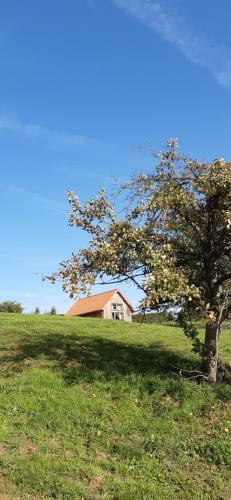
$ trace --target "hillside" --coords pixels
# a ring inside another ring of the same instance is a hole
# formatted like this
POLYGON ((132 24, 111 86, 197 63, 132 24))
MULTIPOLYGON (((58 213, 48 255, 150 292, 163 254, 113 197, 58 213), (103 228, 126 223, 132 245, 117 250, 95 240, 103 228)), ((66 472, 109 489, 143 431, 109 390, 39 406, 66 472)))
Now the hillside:
MULTIPOLYGON (((2 313, 0 317, 1 361, 0 372, 1 393, 0 410, 0 499, 17 499, 92 499, 99 498, 122 499, 231 499, 230 467, 231 463, 231 387, 221 384, 213 388, 174 376, 172 365, 197 368, 198 359, 190 354, 190 344, 179 329, 173 326, 128 324, 103 320, 25 315, 10 315, 2 313)), ((231 333, 225 330, 222 339, 222 358, 226 361, 231 360, 231 333)))

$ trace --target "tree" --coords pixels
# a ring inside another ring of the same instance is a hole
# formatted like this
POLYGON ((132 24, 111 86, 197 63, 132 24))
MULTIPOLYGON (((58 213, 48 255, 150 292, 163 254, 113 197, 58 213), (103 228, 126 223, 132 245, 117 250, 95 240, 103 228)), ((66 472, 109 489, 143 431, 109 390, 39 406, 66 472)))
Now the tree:
POLYGON ((50 314, 52 315, 56 315, 57 314, 55 306, 52 306, 51 309, 50 314))
POLYGON ((71 190, 67 193, 71 209, 69 219, 69 224, 80 228, 89 233, 91 237, 87 248, 82 249, 61 264, 58 272, 49 277, 51 283, 61 278, 64 289, 72 297, 80 293, 87 293, 94 283, 119 283, 132 282, 144 293, 140 309, 150 311, 167 306, 180 308, 181 312, 180 322, 187 336, 193 339, 193 349, 200 352, 202 359, 202 370, 209 382, 216 382, 218 365, 220 329, 231 303, 231 163, 221 158, 208 163, 190 159, 179 154, 176 141, 172 138, 164 151, 155 156, 155 163, 151 172, 134 176, 129 182, 120 187, 120 194, 125 203, 124 212, 116 211, 116 197, 108 197, 104 190, 100 191, 97 197, 81 205, 78 197, 71 190), (198 338, 198 333, 193 325, 186 321, 193 311, 201 314, 205 323, 205 338, 202 344, 198 338))
POLYGON ((34 312, 34 314, 38 314, 36 315, 40 314, 40 309, 37 305, 34 312))
POLYGON ((15 301, 4 301, 4 302, 0 304, 0 312, 13 313, 21 313, 23 312, 23 308, 21 304, 15 301))

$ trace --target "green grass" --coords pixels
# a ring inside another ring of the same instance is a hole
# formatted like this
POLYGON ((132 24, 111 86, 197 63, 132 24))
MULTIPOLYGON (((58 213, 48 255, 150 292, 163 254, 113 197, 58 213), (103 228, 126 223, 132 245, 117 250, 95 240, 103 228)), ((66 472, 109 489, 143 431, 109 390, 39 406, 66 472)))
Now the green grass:
MULTIPOLYGON (((128 324, 110 321, 75 318, 0 314, 1 361, 0 378, 0 499, 13 499, 131 499, 231 499, 230 467, 231 463, 231 386, 222 384, 212 387, 171 375, 173 365, 196 369, 200 361, 190 353, 190 344, 179 329, 172 326, 128 324)), ((231 356, 231 334, 226 330, 222 337, 222 357, 227 363, 231 356)))

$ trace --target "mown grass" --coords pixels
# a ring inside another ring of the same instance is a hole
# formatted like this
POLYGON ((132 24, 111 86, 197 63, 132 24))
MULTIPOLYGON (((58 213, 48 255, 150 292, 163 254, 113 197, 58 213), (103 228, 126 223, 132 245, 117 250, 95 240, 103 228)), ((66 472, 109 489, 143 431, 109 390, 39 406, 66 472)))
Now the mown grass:
MULTIPOLYGON (((231 499, 230 467, 231 463, 231 387, 223 384, 212 387, 171 375, 173 365, 196 369, 199 360, 190 353, 190 344, 179 329, 172 326, 127 324, 109 321, 90 319, 0 314, 1 365, 0 370, 0 499, 15 499, 96 499, 231 499)), ((231 334, 226 330, 222 337, 222 357, 227 363, 231 356, 231 334)))

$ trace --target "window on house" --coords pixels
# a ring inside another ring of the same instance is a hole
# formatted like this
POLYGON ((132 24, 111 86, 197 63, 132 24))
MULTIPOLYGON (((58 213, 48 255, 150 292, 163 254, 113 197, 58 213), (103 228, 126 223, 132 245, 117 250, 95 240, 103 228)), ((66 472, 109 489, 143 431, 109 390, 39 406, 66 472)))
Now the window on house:
POLYGON ((115 310, 122 310, 122 304, 118 304, 114 303, 112 305, 112 309, 115 310))
POLYGON ((112 312, 112 319, 115 320, 122 320, 123 322, 124 318, 124 317, 123 313, 119 312, 112 312))

